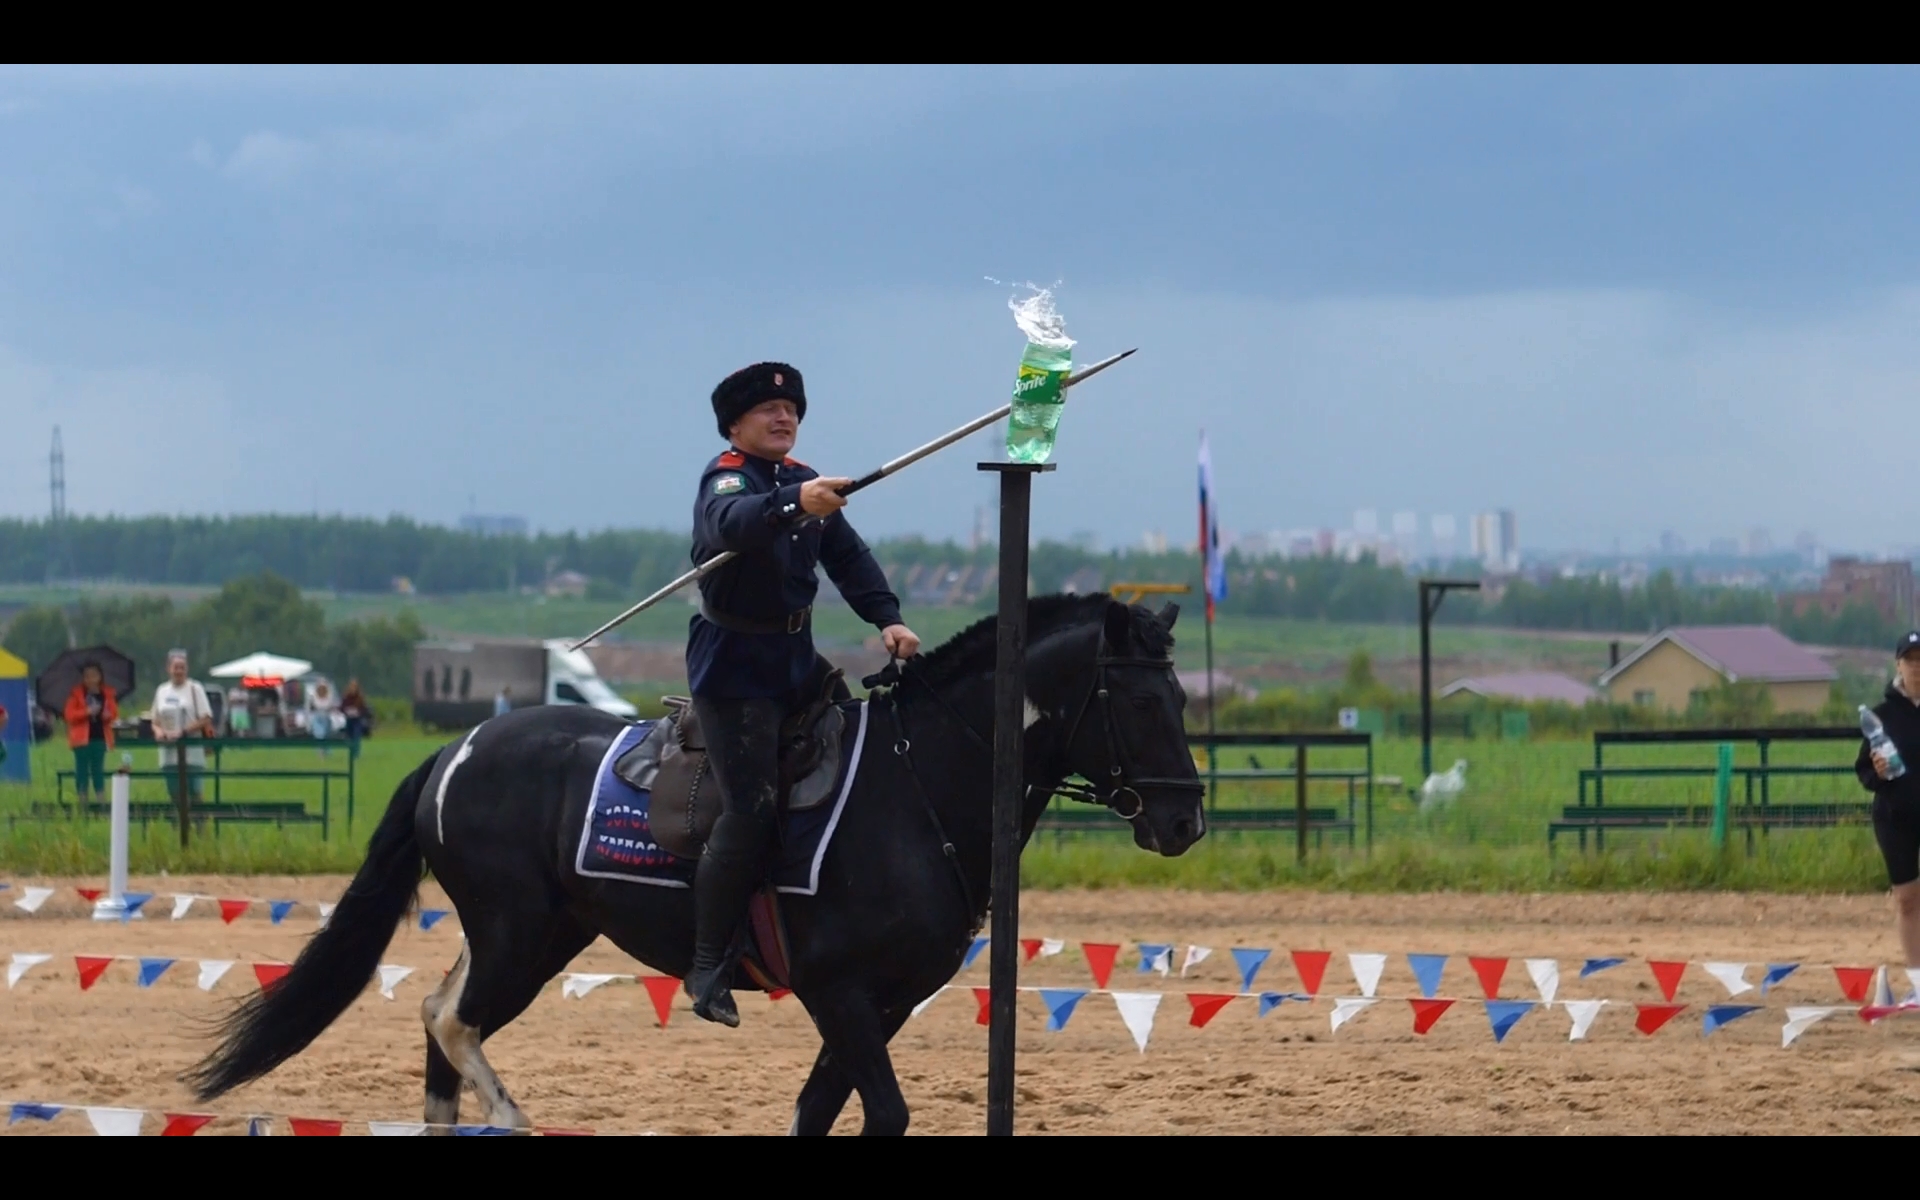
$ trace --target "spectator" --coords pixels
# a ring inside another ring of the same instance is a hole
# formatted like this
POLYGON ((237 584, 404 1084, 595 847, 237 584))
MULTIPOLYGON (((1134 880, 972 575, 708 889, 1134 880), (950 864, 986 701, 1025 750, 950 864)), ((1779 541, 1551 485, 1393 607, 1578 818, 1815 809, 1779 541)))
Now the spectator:
POLYGON ((87 802, 90 783, 94 795, 103 802, 107 799, 105 759, 113 744, 113 725, 119 715, 114 689, 104 683, 103 670, 97 662, 90 660, 83 664, 81 678, 69 694, 64 713, 70 747, 74 754, 76 790, 81 805, 87 802))
POLYGON ((494 703, 494 716, 502 716, 511 710, 510 686, 503 686, 497 694, 494 703))
POLYGON ((357 760, 360 740, 369 732, 371 712, 357 678, 351 678, 342 697, 340 710, 344 725, 344 731, 349 743, 350 761, 357 760))
MULTIPOLYGON (((336 702, 330 684, 323 680, 314 683, 308 694, 308 727, 314 739, 324 742, 332 733, 336 702)), ((327 753, 327 749, 323 744, 319 750, 323 758, 327 753)))
MULTIPOLYGON (((188 677, 188 658, 184 649, 169 651, 167 662, 169 678, 157 688, 150 716, 156 740, 165 744, 214 734, 211 705, 201 684, 188 677)), ((202 798, 202 778, 205 768, 205 750, 198 745, 184 749, 191 798, 196 801, 202 798)), ((160 767, 177 768, 180 750, 163 745, 160 751, 160 767)), ((180 799, 179 773, 176 769, 165 772, 170 796, 177 804, 180 799)))
POLYGON ((236 736, 241 737, 250 736, 252 725, 250 703, 247 691, 242 685, 228 689, 226 710, 229 729, 236 736))

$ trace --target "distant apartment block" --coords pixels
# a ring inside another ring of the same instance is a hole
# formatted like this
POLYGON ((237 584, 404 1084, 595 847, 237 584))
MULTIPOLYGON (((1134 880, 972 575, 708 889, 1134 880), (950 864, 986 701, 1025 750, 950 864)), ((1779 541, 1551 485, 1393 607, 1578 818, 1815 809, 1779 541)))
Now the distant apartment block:
POLYGON ((1829 560, 1826 573, 1817 591, 1783 594, 1782 601, 1797 616, 1816 610, 1830 616, 1837 615, 1850 605, 1870 602, 1887 622, 1911 627, 1916 621, 1916 591, 1912 564, 1907 561, 1869 562, 1856 557, 1835 556, 1829 560))
POLYGON ((1519 564, 1519 549, 1517 535, 1517 520, 1512 510, 1499 510, 1494 512, 1476 514, 1472 519, 1470 530, 1471 540, 1470 545, 1473 556, 1491 571, 1517 571, 1519 564))
POLYGON ((464 531, 482 536, 525 536, 528 532, 528 521, 523 517, 513 516, 468 514, 460 517, 459 528, 464 531))

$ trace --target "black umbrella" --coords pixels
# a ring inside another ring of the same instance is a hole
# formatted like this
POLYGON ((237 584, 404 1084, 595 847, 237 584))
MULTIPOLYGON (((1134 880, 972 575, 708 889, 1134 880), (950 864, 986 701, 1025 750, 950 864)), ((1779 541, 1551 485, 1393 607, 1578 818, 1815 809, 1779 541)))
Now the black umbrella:
POLYGON ((98 645, 64 651, 40 673, 35 682, 35 696, 39 706, 56 714, 64 713, 68 696, 81 679, 83 667, 89 662, 98 663, 105 685, 112 688, 123 705, 135 686, 135 665, 131 658, 109 646, 98 645))

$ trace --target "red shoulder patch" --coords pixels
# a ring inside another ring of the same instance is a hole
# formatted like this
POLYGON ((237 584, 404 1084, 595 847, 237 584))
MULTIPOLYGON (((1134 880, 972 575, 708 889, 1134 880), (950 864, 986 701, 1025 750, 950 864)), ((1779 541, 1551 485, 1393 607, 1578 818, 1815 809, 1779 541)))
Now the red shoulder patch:
POLYGON ((739 468, 745 466, 745 458, 738 450, 728 450, 720 455, 716 463, 717 467, 730 468, 739 468))
POLYGON ((783 465, 790 467, 806 467, 809 465, 789 456, 784 458, 783 465))

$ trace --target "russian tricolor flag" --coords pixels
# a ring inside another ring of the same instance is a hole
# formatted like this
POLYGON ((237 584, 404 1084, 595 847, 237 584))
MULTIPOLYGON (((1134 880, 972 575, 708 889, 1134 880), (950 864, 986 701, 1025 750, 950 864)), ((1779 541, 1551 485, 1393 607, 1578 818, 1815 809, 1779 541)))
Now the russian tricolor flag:
POLYGON ((1207 621, 1214 620, 1216 602, 1226 599, 1227 589, 1225 565, 1220 550, 1217 516, 1213 487, 1210 451, 1206 435, 1202 429, 1199 453, 1200 543, 1205 583, 1207 621))

